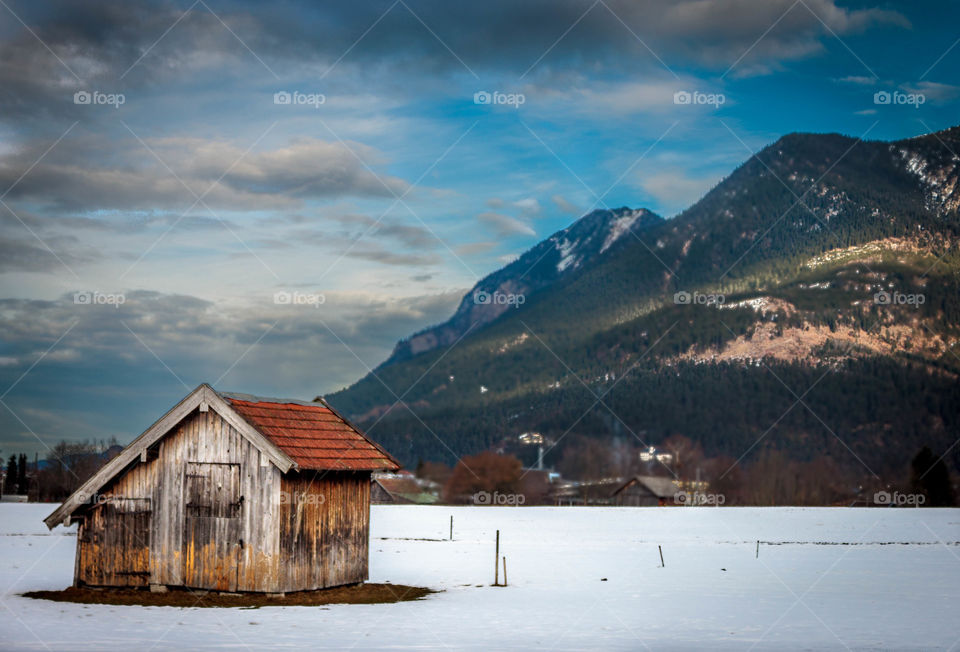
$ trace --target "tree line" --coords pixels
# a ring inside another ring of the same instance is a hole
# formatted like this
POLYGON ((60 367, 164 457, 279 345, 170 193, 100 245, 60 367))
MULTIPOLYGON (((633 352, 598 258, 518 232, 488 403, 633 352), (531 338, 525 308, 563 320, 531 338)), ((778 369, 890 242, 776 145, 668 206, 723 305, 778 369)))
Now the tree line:
POLYGON ((116 437, 108 440, 92 440, 71 442, 64 439, 48 450, 47 455, 31 463, 25 454, 11 454, 4 470, 3 495, 27 495, 30 500, 44 502, 58 502, 64 500, 77 489, 120 449, 116 437))
POLYGON ((3 484, 3 493, 7 495, 25 495, 28 493, 29 485, 27 478, 27 458, 25 454, 11 454, 6 466, 3 484))
MULTIPOLYGON (((589 503, 603 502, 620 483, 640 474, 671 478, 679 490, 723 497, 719 504, 761 506, 859 506, 900 504, 889 500, 891 494, 909 494, 911 502, 930 507, 948 507, 957 505, 957 492, 948 469, 941 456, 925 446, 902 468, 899 477, 891 483, 875 477, 865 482, 861 475, 827 457, 798 462, 777 449, 766 449, 750 463, 742 466, 729 456, 705 457, 701 447, 684 436, 670 437, 657 451, 671 455, 668 461, 642 461, 638 454, 640 449, 622 441, 612 442, 577 436, 565 450, 556 468, 565 480, 580 481, 580 498, 589 503)), ((422 462, 417 465, 416 476, 439 483, 442 488, 442 499, 449 503, 477 502, 476 496, 483 493, 524 497, 515 504, 550 504, 554 499, 547 484, 534 482, 519 456, 498 449, 463 457, 452 467, 433 462, 422 462)))

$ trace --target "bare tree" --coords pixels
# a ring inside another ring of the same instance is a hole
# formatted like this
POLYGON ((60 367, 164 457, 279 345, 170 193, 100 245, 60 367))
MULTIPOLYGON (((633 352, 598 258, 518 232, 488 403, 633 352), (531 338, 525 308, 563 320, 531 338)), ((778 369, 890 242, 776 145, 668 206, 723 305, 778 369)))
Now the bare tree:
POLYGON ((488 451, 472 456, 466 456, 458 462, 444 488, 444 497, 447 502, 462 502, 469 500, 469 496, 481 491, 514 494, 519 491, 519 481, 522 474, 522 465, 519 459, 511 455, 499 455, 493 452, 488 451))
POLYGON ((89 441, 72 442, 62 441, 55 445, 47 455, 45 468, 37 473, 39 499, 45 501, 55 501, 62 500, 71 494, 96 472, 108 460, 105 454, 111 445, 116 445, 116 439, 109 441, 89 441))

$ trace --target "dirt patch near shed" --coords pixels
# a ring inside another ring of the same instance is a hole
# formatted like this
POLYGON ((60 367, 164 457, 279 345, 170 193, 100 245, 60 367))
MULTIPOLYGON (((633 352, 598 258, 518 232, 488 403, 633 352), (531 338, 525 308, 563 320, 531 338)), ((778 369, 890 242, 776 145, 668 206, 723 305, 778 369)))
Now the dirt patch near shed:
POLYGON ((122 605, 186 607, 256 608, 270 606, 319 606, 337 604, 376 604, 418 600, 436 591, 427 588, 392 584, 365 583, 358 585, 339 587, 315 591, 302 591, 274 597, 265 594, 251 593, 233 594, 182 589, 172 589, 162 594, 140 589, 103 589, 71 587, 60 591, 35 591, 23 593, 24 597, 74 603, 122 605))

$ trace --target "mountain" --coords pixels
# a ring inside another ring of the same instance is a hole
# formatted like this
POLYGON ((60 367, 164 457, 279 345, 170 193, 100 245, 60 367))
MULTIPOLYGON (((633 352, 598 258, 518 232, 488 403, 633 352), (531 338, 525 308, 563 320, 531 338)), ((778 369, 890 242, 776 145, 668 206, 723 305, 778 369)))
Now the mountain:
POLYGON ((602 255, 615 246, 627 235, 641 232, 663 222, 663 218, 645 209, 633 210, 625 207, 611 210, 595 210, 581 218, 571 226, 556 233, 526 252, 510 264, 482 279, 465 295, 454 314, 448 321, 415 334, 399 343, 384 366, 457 342, 470 330, 476 331, 497 319, 511 309, 535 300, 538 292, 597 263, 602 255))
POLYGON ((595 211, 533 248, 510 265, 482 280, 462 301, 452 320, 402 341, 386 363, 354 385, 326 398, 409 464, 421 459, 453 460, 536 430, 553 440, 547 462, 560 460, 568 443, 583 438, 651 445, 682 433, 711 454, 750 459, 770 448, 801 460, 823 455, 872 478, 898 472, 922 445, 950 453, 956 467, 960 447, 950 447, 960 436, 960 215, 960 127, 940 132, 894 142, 862 141, 836 134, 788 134, 748 159, 694 205, 668 221, 642 210, 595 211), (525 294, 523 305, 491 306, 475 302, 476 292, 525 294))

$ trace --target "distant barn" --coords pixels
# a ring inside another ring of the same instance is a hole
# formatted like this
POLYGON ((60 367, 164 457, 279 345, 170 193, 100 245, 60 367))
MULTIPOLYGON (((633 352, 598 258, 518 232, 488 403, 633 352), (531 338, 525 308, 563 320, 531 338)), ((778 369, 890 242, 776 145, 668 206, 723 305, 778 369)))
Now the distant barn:
POLYGON ((203 383, 103 467, 44 521, 49 528, 73 522, 79 523, 75 570, 76 586, 149 587, 158 591, 171 586, 213 590, 277 593, 315 589, 362 582, 367 579, 371 472, 398 470, 398 462, 326 404, 220 393, 203 383))
POLYGON ((651 476, 642 476, 638 475, 630 479, 614 491, 612 497, 614 504, 620 506, 660 506, 677 504, 676 496, 680 490, 679 485, 670 478, 651 476))

